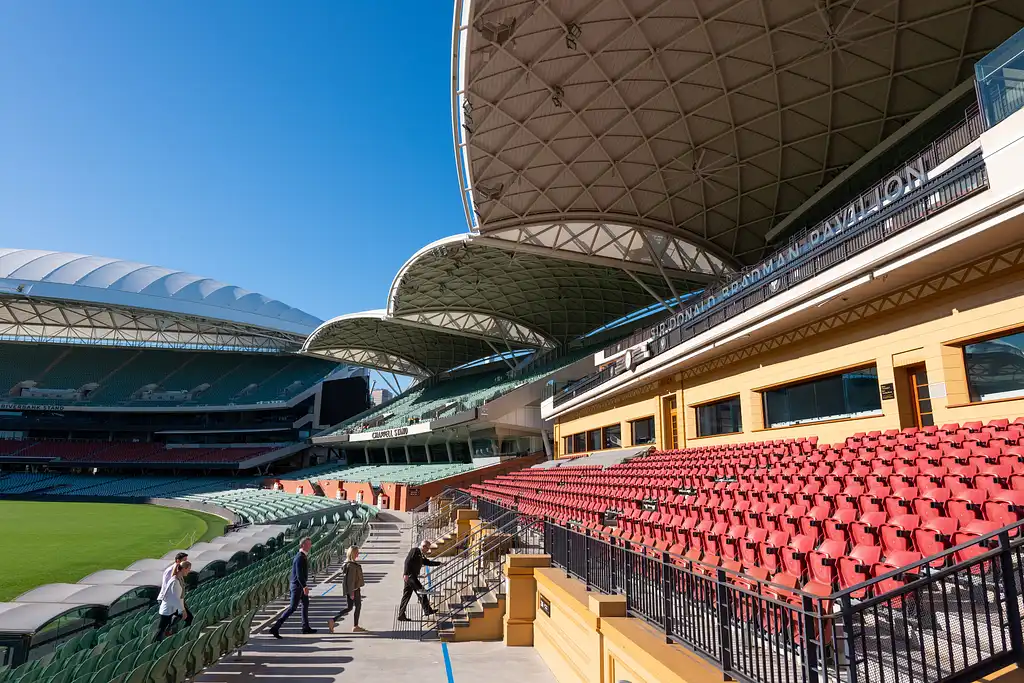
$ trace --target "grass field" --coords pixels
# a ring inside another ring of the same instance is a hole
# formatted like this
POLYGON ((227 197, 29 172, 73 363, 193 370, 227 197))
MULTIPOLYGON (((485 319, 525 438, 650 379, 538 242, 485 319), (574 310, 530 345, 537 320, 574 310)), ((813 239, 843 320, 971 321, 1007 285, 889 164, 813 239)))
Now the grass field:
POLYGON ((139 559, 161 557, 170 549, 186 547, 193 541, 208 540, 223 533, 226 523, 222 518, 188 510, 165 508, 153 505, 128 504, 0 501, 0 601, 6 601, 38 585, 60 582, 73 583, 99 569, 122 569, 139 559))

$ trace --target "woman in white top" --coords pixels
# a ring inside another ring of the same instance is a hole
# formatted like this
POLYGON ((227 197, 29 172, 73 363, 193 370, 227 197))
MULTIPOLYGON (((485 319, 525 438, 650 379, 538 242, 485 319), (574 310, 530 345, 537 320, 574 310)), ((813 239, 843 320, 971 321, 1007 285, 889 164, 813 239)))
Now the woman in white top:
POLYGON ((156 633, 154 637, 154 642, 158 642, 164 638, 170 625, 174 622, 176 618, 187 619, 188 614, 184 604, 183 596, 184 590, 184 579, 190 571, 191 563, 185 560, 173 571, 171 579, 163 588, 158 611, 159 619, 156 633))

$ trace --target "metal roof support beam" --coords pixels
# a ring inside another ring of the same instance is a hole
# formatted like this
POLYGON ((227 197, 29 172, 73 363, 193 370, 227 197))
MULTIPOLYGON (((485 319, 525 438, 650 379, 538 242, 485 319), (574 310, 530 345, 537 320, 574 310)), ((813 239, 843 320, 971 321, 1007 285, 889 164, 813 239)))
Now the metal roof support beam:
MULTIPOLYGON (((408 315, 398 315, 391 319, 407 326, 434 331, 442 330, 453 335, 460 336, 486 341, 491 338, 487 335, 476 333, 470 330, 446 326, 439 326, 417 320, 408 315)), ((536 334, 539 340, 547 340, 542 334, 529 330, 536 334)), ((502 325, 498 324, 498 328, 504 336, 502 325)), ((525 345, 525 342, 519 342, 525 345)), ((547 345, 551 345, 550 341, 547 345)))
MULTIPOLYGON (((473 238, 474 243, 516 253, 524 253, 563 260, 573 262, 619 269, 645 274, 661 276, 662 274, 656 266, 620 260, 601 256, 581 254, 558 249, 513 242, 508 240, 492 238, 480 235, 473 238)), ((712 275, 679 271, 678 275, 679 279, 701 284, 708 284, 718 278, 712 275)))
POLYGON ((669 278, 661 264, 662 259, 655 251, 649 239, 645 230, 641 230, 640 235, 651 258, 658 268, 667 285, 672 293, 674 301, 680 301, 680 296, 671 279, 669 278))
POLYGON ((378 371, 381 378, 388 386, 390 390, 394 392, 395 396, 399 395, 397 378, 395 376, 394 372, 389 373, 395 381, 395 385, 391 383, 383 371, 378 371))
POLYGON ((510 369, 514 369, 514 365, 508 357, 502 352, 489 340, 487 340, 487 343, 495 353, 495 355, 503 361, 510 369))
POLYGON ((660 303, 670 312, 673 310, 665 300, 656 293, 647 285, 634 274, 628 270, 623 270, 643 289, 660 303))

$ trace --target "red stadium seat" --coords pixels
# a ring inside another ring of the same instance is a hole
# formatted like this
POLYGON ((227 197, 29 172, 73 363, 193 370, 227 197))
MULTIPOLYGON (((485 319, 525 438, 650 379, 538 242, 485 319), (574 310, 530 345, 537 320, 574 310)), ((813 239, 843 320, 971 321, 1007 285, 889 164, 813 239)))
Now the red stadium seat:
POLYGON ((847 546, 846 541, 826 540, 816 549, 809 553, 808 565, 810 569, 810 575, 812 579, 832 588, 836 583, 838 578, 838 560, 847 553, 847 546))
MULTIPOLYGON (((880 562, 882 550, 879 545, 858 545, 852 549, 849 555, 840 558, 838 563, 840 586, 844 589, 850 588, 869 580, 874 574, 874 568, 880 562)), ((852 593, 853 597, 862 598, 865 592, 861 591, 852 593)))
MULTIPOLYGON (((936 517, 924 521, 914 532, 915 546, 923 556, 929 557, 943 553, 954 545, 953 541, 960 524, 957 519, 945 517, 936 517)), ((932 566, 941 567, 948 563, 950 557, 944 557, 931 562, 932 566)))
POLYGON ((955 492, 947 503, 947 510, 950 517, 957 518, 962 526, 971 520, 983 518, 983 506, 988 497, 987 491, 980 489, 965 489, 955 492))
POLYGON ((909 514, 904 514, 889 519, 881 528, 881 539, 884 550, 887 556, 893 553, 915 550, 913 534, 920 525, 920 516, 909 514))
POLYGON ((851 540, 854 546, 863 545, 878 545, 880 535, 881 527, 887 520, 887 515, 883 512, 871 512, 861 515, 861 517, 850 525, 850 530, 851 540))
POLYGON ((1014 524, 1024 518, 1024 491, 1008 490, 1001 490, 993 493, 983 505, 983 514, 984 518, 1001 526, 1006 526, 1014 524))
POLYGON ((951 496, 951 492, 947 489, 943 488, 936 488, 922 492, 919 498, 915 499, 914 504, 914 512, 923 519, 947 516, 947 504, 951 496))

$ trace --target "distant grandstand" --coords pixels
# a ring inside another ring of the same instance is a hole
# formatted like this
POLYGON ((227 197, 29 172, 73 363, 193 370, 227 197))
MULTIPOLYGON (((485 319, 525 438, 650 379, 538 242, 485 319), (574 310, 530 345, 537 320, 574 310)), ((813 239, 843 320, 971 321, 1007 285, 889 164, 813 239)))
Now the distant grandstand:
POLYGON ((319 425, 323 385, 346 385, 343 391, 331 390, 330 414, 357 414, 367 407, 365 371, 330 360, 298 354, 304 339, 321 321, 280 302, 214 280, 152 266, 104 258, 54 252, 0 249, 0 472, 20 469, 59 471, 183 470, 212 471, 264 469, 286 457, 301 465, 306 436, 319 425))

